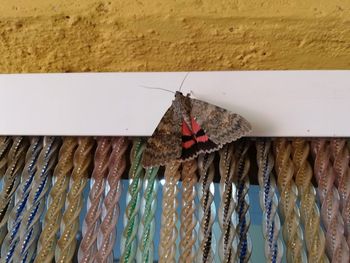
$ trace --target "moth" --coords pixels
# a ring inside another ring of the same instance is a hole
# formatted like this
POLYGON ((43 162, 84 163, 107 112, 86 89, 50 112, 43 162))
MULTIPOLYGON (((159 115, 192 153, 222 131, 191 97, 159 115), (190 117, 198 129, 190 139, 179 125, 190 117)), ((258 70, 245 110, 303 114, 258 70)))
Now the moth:
POLYGON ((219 107, 197 99, 191 98, 189 93, 185 97, 179 90, 175 94, 175 98, 156 128, 153 134, 148 140, 143 154, 142 165, 145 167, 161 166, 171 161, 187 161, 195 158, 202 153, 210 153, 218 150, 226 144, 236 140, 243 136, 247 135, 251 130, 251 126, 248 121, 241 116, 219 107))

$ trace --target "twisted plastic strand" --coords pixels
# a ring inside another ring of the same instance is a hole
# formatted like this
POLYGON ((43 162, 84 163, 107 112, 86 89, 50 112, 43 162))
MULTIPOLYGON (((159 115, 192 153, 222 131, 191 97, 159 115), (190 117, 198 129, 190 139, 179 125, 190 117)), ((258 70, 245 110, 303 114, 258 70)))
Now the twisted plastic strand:
POLYGON ((235 169, 234 165, 233 150, 234 152, 233 143, 225 146, 219 151, 220 157, 219 169, 221 178, 220 181, 220 192, 221 200, 220 204, 218 217, 221 230, 221 235, 218 248, 218 252, 221 262, 233 262, 236 256, 237 240, 235 239, 236 233, 235 225, 233 223, 237 221, 237 216, 235 211, 236 205, 236 187, 233 181, 233 177, 235 169), (231 220, 234 216, 235 220, 231 220), (236 241, 235 245, 233 242, 236 241))
POLYGON ((154 243, 153 245, 155 230, 155 216, 157 201, 157 196, 158 182, 156 178, 158 173, 159 167, 153 167, 147 169, 145 174, 144 183, 144 192, 142 202, 141 204, 142 208, 142 215, 141 224, 139 230, 140 236, 140 240, 139 247, 140 253, 138 253, 138 258, 137 262, 142 262, 153 263, 154 251, 154 243))
POLYGON ((312 151, 315 158, 314 167, 314 171, 318 186, 318 193, 321 204, 321 218, 326 231, 326 252, 331 262, 337 262, 344 263, 350 261, 349 254, 349 248, 344 235, 344 225, 340 211, 340 199, 339 194, 334 185, 335 173, 331 161, 331 151, 329 142, 323 139, 319 139, 312 142, 312 151))
POLYGON ((197 191, 200 204, 199 211, 199 223, 200 221, 199 240, 200 246, 197 253, 198 261, 201 262, 212 262, 213 260, 214 254, 212 246, 214 242, 214 238, 212 228, 215 218, 215 205, 213 201, 214 197, 214 189, 213 180, 215 171, 213 162, 215 154, 211 153, 212 154, 200 155, 198 158, 199 184, 199 188, 197 191))
POLYGON ((195 253, 196 233, 195 228, 197 224, 195 213, 196 206, 195 205, 195 201, 196 193, 195 188, 197 181, 197 160, 191 160, 183 163, 182 168, 182 208, 181 212, 180 243, 180 262, 195 262, 195 253))
POLYGON ((146 145, 142 142, 140 138, 138 138, 133 141, 133 145, 130 153, 131 165, 129 172, 129 183, 127 197, 127 205, 124 218, 125 226, 123 234, 122 251, 121 262, 126 263, 135 261, 136 251, 138 250, 137 245, 137 238, 139 223, 139 213, 140 211, 142 179, 143 179, 144 170, 141 165, 141 158, 146 145))
POLYGON ((298 262, 306 262, 307 259, 303 243, 303 234, 300 225, 300 216, 299 209, 297 205, 297 197, 298 195, 297 188, 293 179, 294 169, 293 163, 291 159, 292 148, 290 143, 285 139, 277 139, 275 144, 276 148, 276 160, 275 167, 278 178, 278 184, 280 195, 281 195, 280 206, 281 213, 284 220, 282 231, 283 237, 285 241, 287 249, 287 261, 295 263, 298 262))
POLYGON ((2 178, 7 168, 7 154, 9 149, 12 142, 12 141, 11 137, 5 136, 6 137, 1 136, 0 139, 0 179, 2 178))
POLYGON ((267 140, 261 140, 256 142, 258 174, 258 179, 260 187, 260 203, 263 213, 263 220, 262 225, 265 242, 265 256, 267 262, 276 263, 280 263, 283 255, 283 244, 279 238, 279 234, 281 226, 280 220, 277 211, 278 205, 278 201, 276 193, 277 189, 276 182, 272 172, 274 164, 273 155, 271 149, 271 142, 267 140))
POLYGON ((40 219, 45 209, 46 197, 48 191, 51 183, 51 177, 54 166, 56 163, 60 139, 53 137, 44 137, 44 145, 37 162, 37 169, 33 181, 26 209, 23 215, 23 221, 20 227, 20 242, 16 248, 13 261, 16 262, 33 262, 36 253, 37 243, 41 229, 40 219))
POLYGON ((178 235, 178 231, 176 226, 178 219, 177 209, 178 205, 178 201, 177 197, 178 191, 178 187, 177 185, 181 175, 179 171, 180 163, 176 162, 172 162, 166 165, 165 172, 165 183, 163 187, 162 215, 161 226, 161 230, 159 248, 159 263, 172 263, 176 262, 176 240, 178 235))
POLYGON ((293 140, 292 144, 293 148, 293 161, 295 168, 295 179, 299 194, 300 194, 300 203, 301 217, 305 230, 305 238, 308 255, 308 262, 329 262, 325 254, 325 239, 324 234, 320 226, 320 215, 318 207, 316 203, 316 191, 311 182, 311 180, 313 173, 311 166, 307 160, 310 152, 310 145, 303 139, 299 138, 293 140))
POLYGON ((14 137, 13 142, 8 154, 8 164, 7 169, 3 178, 3 187, 0 193, 0 245, 1 245, 7 233, 8 227, 8 218, 11 211, 14 205, 14 194, 20 181, 20 175, 22 171, 25 161, 25 156, 28 145, 27 140, 23 137, 14 137))
POLYGON ((237 197, 237 202, 236 211, 238 218, 238 224, 236 230, 239 240, 236 256, 237 262, 245 263, 249 261, 252 251, 252 246, 250 237, 248 232, 250 225, 249 202, 248 189, 249 191, 249 178, 248 174, 250 167, 250 161, 247 152, 249 148, 249 141, 245 140, 241 140, 236 143, 235 156, 235 175, 237 191, 236 195, 237 197))
POLYGON ((85 217, 82 230, 83 236, 79 249, 78 254, 78 261, 86 263, 90 262, 94 262, 94 259, 97 252, 97 237, 99 228, 101 221, 103 196, 105 187, 105 183, 108 172, 108 162, 111 150, 110 138, 97 138, 97 147, 95 152, 94 163, 94 169, 92 175, 91 182, 90 180, 91 185, 87 205, 87 213, 85 217))
POLYGON ((121 177, 125 170, 126 164, 125 152, 126 152, 128 145, 128 140, 124 137, 117 138, 113 138, 111 143, 112 145, 112 152, 109 161, 109 170, 106 183, 105 196, 102 208, 102 220, 98 234, 97 245, 98 251, 96 255, 96 263, 113 263, 113 249, 116 237, 116 229, 119 213, 119 204, 118 204, 121 192, 122 191, 120 181, 121 177))
POLYGON ((348 147, 345 139, 331 139, 331 149, 333 158, 334 168, 336 178, 335 180, 336 184, 340 197, 340 206, 345 228, 344 230, 344 234, 347 240, 348 245, 350 248, 350 175, 349 162, 350 156, 348 147))
POLYGON ((63 143, 59 151, 58 162, 53 174, 53 185, 51 189, 50 194, 48 209, 45 216, 43 230, 41 233, 38 244, 38 250, 35 262, 41 263, 45 262, 49 263, 53 261, 54 257, 55 249, 57 242, 57 235, 59 230, 63 211, 67 192, 69 184, 70 175, 73 169, 73 158, 77 145, 77 139, 70 137, 63 138, 63 143))
MULTIPOLYGON (((32 137, 30 140, 30 146, 26 154, 25 160, 25 164, 24 168, 22 172, 20 185, 17 188, 15 195, 16 203, 15 201, 15 206, 10 213, 8 220, 8 232, 4 240, 3 244, 1 248, 1 254, 2 256, 0 262, 13 262, 12 259, 16 245, 17 245, 20 239, 20 232, 19 230, 22 223, 22 219, 26 208, 33 179, 37 169, 36 163, 40 152, 41 152, 43 144, 43 140, 38 137, 32 137)), ((22 235, 22 240, 24 238, 22 235)))
POLYGON ((76 237, 79 227, 79 217, 83 203, 83 191, 89 176, 89 171, 92 161, 92 150, 94 146, 94 140, 89 137, 82 137, 78 139, 78 147, 75 152, 73 160, 74 168, 71 177, 72 182, 68 193, 66 202, 67 204, 64 212, 60 230, 61 234, 55 250, 55 258, 56 262, 66 263, 67 262, 72 262, 77 243, 76 237))

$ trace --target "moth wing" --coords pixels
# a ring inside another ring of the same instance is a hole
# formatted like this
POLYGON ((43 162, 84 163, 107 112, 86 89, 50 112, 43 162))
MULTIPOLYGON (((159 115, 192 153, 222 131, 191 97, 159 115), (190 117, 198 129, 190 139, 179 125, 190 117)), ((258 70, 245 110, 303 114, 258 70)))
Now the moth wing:
POLYGON ((251 130, 251 126, 249 122, 244 118, 238 114, 229 111, 219 107, 215 105, 210 104, 200 100, 195 99, 191 99, 191 114, 196 120, 201 127, 208 136, 215 144, 222 145, 229 143, 238 139, 248 134, 251 130))
POLYGON ((147 141, 145 150, 143 156, 142 163, 143 167, 148 167, 164 165, 168 162, 177 159, 181 157, 181 153, 182 147, 181 121, 179 116, 175 112, 173 106, 171 106, 164 115, 159 123, 152 136, 147 141))

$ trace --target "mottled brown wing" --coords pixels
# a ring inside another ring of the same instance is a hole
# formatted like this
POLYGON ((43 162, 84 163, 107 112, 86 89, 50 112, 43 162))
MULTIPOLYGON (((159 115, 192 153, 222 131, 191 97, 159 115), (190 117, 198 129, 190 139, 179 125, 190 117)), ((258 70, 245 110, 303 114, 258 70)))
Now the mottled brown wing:
POLYGON ((219 145, 223 145, 229 143, 238 139, 246 135, 251 131, 251 127, 250 123, 241 116, 214 105, 195 99, 191 99, 192 108, 191 110, 191 114, 202 128, 209 138, 211 140, 215 143, 219 145))
POLYGON ((148 139, 145 150, 143 156, 142 163, 143 167, 148 167, 164 165, 170 161, 176 160, 181 157, 181 153, 182 147, 181 121, 180 117, 174 111, 173 105, 171 106, 164 115, 154 132, 152 136, 148 139))

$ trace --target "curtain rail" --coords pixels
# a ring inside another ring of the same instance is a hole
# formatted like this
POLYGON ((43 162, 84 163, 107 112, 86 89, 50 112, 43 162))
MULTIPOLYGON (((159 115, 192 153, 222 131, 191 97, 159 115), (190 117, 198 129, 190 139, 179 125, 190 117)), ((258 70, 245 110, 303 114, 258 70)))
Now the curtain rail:
MULTIPOLYGON (((71 73, 37 74, 0 74, 0 135, 61 135, 150 136, 167 108, 172 103, 173 93, 146 87, 154 87, 177 91, 187 72, 168 72, 128 73, 71 73)), ((338 70, 336 71, 259 71, 191 72, 183 83, 182 93, 191 93, 196 98, 212 103, 240 114, 250 121, 253 127, 252 137, 268 136, 273 137, 350 137, 350 122, 348 116, 350 109, 350 71, 338 70)))

